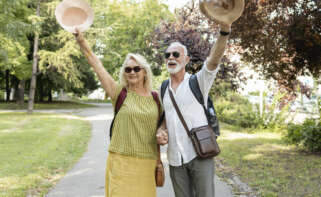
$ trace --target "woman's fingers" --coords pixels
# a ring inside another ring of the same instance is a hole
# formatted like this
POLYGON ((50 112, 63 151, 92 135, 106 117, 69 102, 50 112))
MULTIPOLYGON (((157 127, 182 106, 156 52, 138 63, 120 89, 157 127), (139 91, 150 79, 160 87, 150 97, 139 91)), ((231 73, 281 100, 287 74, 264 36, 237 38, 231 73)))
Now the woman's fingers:
POLYGON ((157 140, 158 144, 163 145, 167 144, 168 140, 168 138, 167 129, 159 128, 156 135, 157 140))

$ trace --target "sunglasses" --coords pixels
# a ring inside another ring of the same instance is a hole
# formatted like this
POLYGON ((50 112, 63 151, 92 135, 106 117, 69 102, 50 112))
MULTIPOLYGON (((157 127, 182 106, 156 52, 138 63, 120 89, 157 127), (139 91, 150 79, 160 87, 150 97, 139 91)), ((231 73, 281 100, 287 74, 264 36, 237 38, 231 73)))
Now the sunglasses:
POLYGON ((178 58, 180 55, 180 53, 175 51, 176 52, 169 53, 171 52, 166 52, 165 54, 165 58, 168 59, 171 55, 172 53, 173 57, 178 58))
POLYGON ((136 66, 134 67, 126 67, 125 70, 126 73, 131 73, 132 71, 133 69, 135 73, 136 73, 140 72, 142 68, 140 66, 136 66))

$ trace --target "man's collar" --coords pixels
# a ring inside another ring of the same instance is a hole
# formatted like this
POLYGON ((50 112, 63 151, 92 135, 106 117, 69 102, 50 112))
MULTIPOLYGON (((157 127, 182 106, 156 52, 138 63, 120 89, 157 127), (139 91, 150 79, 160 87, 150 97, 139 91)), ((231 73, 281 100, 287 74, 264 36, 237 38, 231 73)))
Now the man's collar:
MULTIPOLYGON (((185 72, 183 81, 182 82, 189 79, 190 75, 188 72, 185 72)), ((172 81, 171 77, 169 77, 169 85, 171 85, 171 81, 172 81)))

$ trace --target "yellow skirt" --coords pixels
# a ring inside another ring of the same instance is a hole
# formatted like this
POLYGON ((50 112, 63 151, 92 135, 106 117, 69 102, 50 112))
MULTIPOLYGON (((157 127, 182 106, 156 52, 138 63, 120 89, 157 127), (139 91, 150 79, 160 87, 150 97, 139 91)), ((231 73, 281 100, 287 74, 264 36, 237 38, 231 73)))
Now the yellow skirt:
POLYGON ((122 155, 114 153, 109 153, 107 161, 105 192, 105 197, 156 197, 156 189, 155 176, 156 160, 150 159, 144 159, 127 156, 122 155))

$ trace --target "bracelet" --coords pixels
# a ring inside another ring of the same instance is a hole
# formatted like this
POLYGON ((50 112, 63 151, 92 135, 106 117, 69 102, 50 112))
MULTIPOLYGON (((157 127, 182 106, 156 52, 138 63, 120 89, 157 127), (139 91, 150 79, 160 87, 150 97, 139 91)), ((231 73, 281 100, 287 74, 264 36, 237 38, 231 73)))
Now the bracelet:
POLYGON ((231 33, 229 32, 220 31, 220 35, 225 36, 229 35, 231 33))

